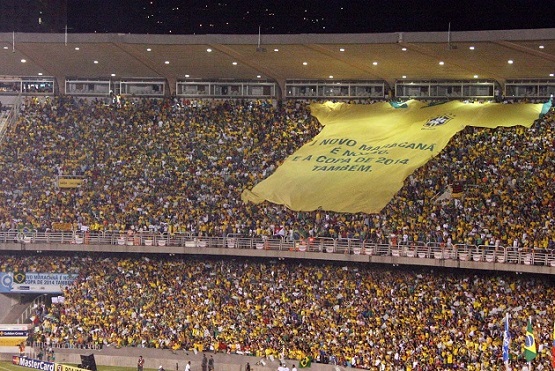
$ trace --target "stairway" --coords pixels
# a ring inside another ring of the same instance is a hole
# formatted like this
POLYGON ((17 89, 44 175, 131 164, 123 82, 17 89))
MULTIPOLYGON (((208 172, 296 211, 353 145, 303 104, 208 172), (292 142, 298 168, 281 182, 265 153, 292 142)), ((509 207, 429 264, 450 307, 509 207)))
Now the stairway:
MULTIPOLYGON (((34 313, 32 309, 36 301, 36 300, 42 296, 36 295, 23 295, 17 298, 18 301, 13 297, 6 295, 2 295, 0 298, 0 306, 1 310, 0 313, 4 312, 4 317, 0 318, 0 323, 5 324, 30 323, 29 317, 34 313), (24 315, 25 311, 28 313, 24 315), (22 318, 23 314, 25 318, 22 318)), ((43 296, 41 300, 45 300, 43 296)))

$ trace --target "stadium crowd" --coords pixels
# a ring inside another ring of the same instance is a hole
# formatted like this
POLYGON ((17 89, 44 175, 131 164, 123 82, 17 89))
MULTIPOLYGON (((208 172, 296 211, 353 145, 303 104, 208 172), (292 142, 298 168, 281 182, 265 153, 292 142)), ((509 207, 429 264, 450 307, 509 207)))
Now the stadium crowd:
POLYGON ((199 234, 223 235, 229 233, 260 233, 272 223, 283 222, 278 218, 292 218, 280 208, 268 213, 269 218, 260 218, 265 212, 263 207, 244 207, 239 196, 244 186, 252 186, 273 171, 280 161, 295 150, 296 146, 314 136, 318 129, 306 109, 298 102, 277 109, 266 102, 180 102, 168 100, 144 100, 124 101, 117 106, 68 98, 56 98, 51 101, 29 100, 24 106, 20 120, 3 145, 0 161, 3 173, 2 204, 0 211, 3 228, 12 228, 18 224, 34 228, 51 228, 52 221, 87 225, 94 229, 126 230, 133 227, 139 230, 183 231, 199 234), (56 188, 56 176, 85 176, 85 183, 77 190, 56 188))
POLYGON ((288 101, 282 105, 264 101, 208 101, 175 99, 123 99, 115 104, 69 97, 26 99, 17 126, 11 128, 0 152, 2 187, 0 191, 0 228, 49 230, 56 221, 77 228, 85 224, 92 230, 183 232, 195 235, 225 236, 231 233, 246 236, 282 235, 289 237, 311 236, 358 239, 386 243, 392 235, 400 242, 436 242, 446 244, 509 246, 525 249, 554 249, 554 195, 544 190, 552 188, 554 178, 553 170, 554 123, 552 114, 536 122, 530 130, 522 127, 490 129, 469 127, 454 137, 440 155, 412 174, 396 196, 380 214, 337 214, 323 210, 299 213, 268 203, 257 205, 242 203, 240 194, 271 174, 285 158, 316 135, 322 127, 311 115, 307 102, 288 101), (57 188, 57 176, 83 176, 84 184, 77 189, 57 188), (435 203, 436 197, 453 184, 459 184, 460 196, 435 203))
MULTIPOLYGON (((535 122, 532 128, 468 128, 455 136, 441 154, 411 175, 397 195, 380 214, 337 214, 323 210, 299 213, 272 204, 244 204, 239 195, 272 173, 287 156, 316 135, 321 129, 305 102, 223 101, 124 99, 116 104, 66 97, 26 100, 17 124, 10 128, 0 148, 0 228, 50 230, 55 222, 88 227, 92 230, 150 230, 163 233, 186 232, 195 235, 223 236, 231 233, 248 236, 280 235, 350 238, 387 243, 392 236, 407 244, 415 241, 454 244, 509 246, 525 249, 554 249, 553 216, 553 172, 554 122, 551 114, 535 122), (82 177, 83 185, 75 189, 57 188, 56 177, 82 177), (440 202, 434 201, 450 184, 461 184, 462 195, 440 202)), ((57 320, 45 318, 35 339, 49 343, 68 342, 78 346, 91 342, 108 346, 136 346, 223 351, 298 359, 310 356, 316 361, 373 369, 435 370, 445 368, 488 370, 501 365, 501 317, 512 312, 512 351, 518 364, 527 316, 533 316, 539 345, 540 364, 548 364, 547 352, 551 327, 553 288, 550 283, 530 277, 473 275, 466 273, 397 270, 287 262, 181 260, 177 258, 160 259, 75 257, 67 264, 81 275, 76 285, 65 290, 65 303, 52 307, 57 320)), ((3 271, 41 270, 66 272, 70 268, 49 257, 40 260, 0 257, 3 271)))
MULTIPOLYGON (((52 305, 35 331, 33 340, 54 348, 58 345, 116 347, 131 346, 233 353, 265 358, 302 360, 310 356, 314 361, 373 370, 490 370, 502 368, 503 317, 510 314, 511 363, 515 368, 524 363, 522 356, 527 318, 531 317, 539 355, 533 362, 535 369, 549 368, 554 312, 552 304, 555 288, 550 280, 525 275, 444 271, 427 268, 393 268, 363 265, 337 265, 326 263, 284 261, 166 257, 106 257, 92 256, 71 256, 71 265, 79 269, 79 277, 74 285, 65 289, 63 302, 52 305)), ((21 269, 37 263, 32 256, 0 257, 3 268, 9 267, 17 261, 21 269)), ((55 270, 56 257, 44 258, 44 270, 55 270)), ((65 269, 63 259, 58 269, 65 269)))

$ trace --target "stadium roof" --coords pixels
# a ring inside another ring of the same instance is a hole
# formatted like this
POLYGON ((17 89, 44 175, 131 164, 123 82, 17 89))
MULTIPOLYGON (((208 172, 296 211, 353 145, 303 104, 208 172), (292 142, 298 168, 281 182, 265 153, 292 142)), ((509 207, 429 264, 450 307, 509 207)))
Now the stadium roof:
POLYGON ((53 76, 62 82, 66 77, 112 79, 139 78, 166 78, 171 86, 177 80, 193 79, 274 80, 281 84, 290 79, 303 80, 384 80, 391 84, 400 79, 419 80, 470 80, 475 78, 496 80, 502 84, 509 79, 551 79, 555 71, 555 29, 528 30, 393 33, 373 34, 229 35, 147 35, 125 34, 63 34, 0 33, 0 76, 53 76))

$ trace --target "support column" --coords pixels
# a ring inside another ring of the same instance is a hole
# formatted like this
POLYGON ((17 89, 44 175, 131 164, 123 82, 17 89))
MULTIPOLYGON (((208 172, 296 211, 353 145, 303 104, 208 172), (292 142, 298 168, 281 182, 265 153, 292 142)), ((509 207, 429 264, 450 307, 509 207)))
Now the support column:
POLYGON ((165 95, 172 96, 176 95, 176 85, 177 79, 174 77, 168 77, 166 78, 169 88, 169 94, 167 94, 165 95))
POLYGON ((54 76, 54 95, 56 96, 65 95, 65 76, 54 76))
POLYGON ((280 79, 276 80, 276 100, 280 102, 283 102, 286 97, 286 85, 285 87, 286 80, 284 79, 280 79))

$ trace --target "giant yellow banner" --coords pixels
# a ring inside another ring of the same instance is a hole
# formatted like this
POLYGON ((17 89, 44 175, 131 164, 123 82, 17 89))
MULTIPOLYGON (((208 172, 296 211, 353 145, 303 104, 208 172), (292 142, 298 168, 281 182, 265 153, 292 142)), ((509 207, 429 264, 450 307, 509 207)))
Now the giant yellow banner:
POLYGON ((494 127, 522 125, 529 128, 541 112, 542 104, 465 103, 456 101, 435 105, 417 101, 409 101, 404 108, 395 108, 387 102, 370 105, 354 105, 338 103, 311 104, 312 113, 324 127, 320 134, 292 155, 269 177, 250 190, 244 190, 242 200, 259 203, 265 200, 298 211, 311 211, 319 208, 330 211, 354 213, 358 212, 379 213, 403 185, 404 180, 418 168, 440 153, 452 137, 466 126, 494 127))

